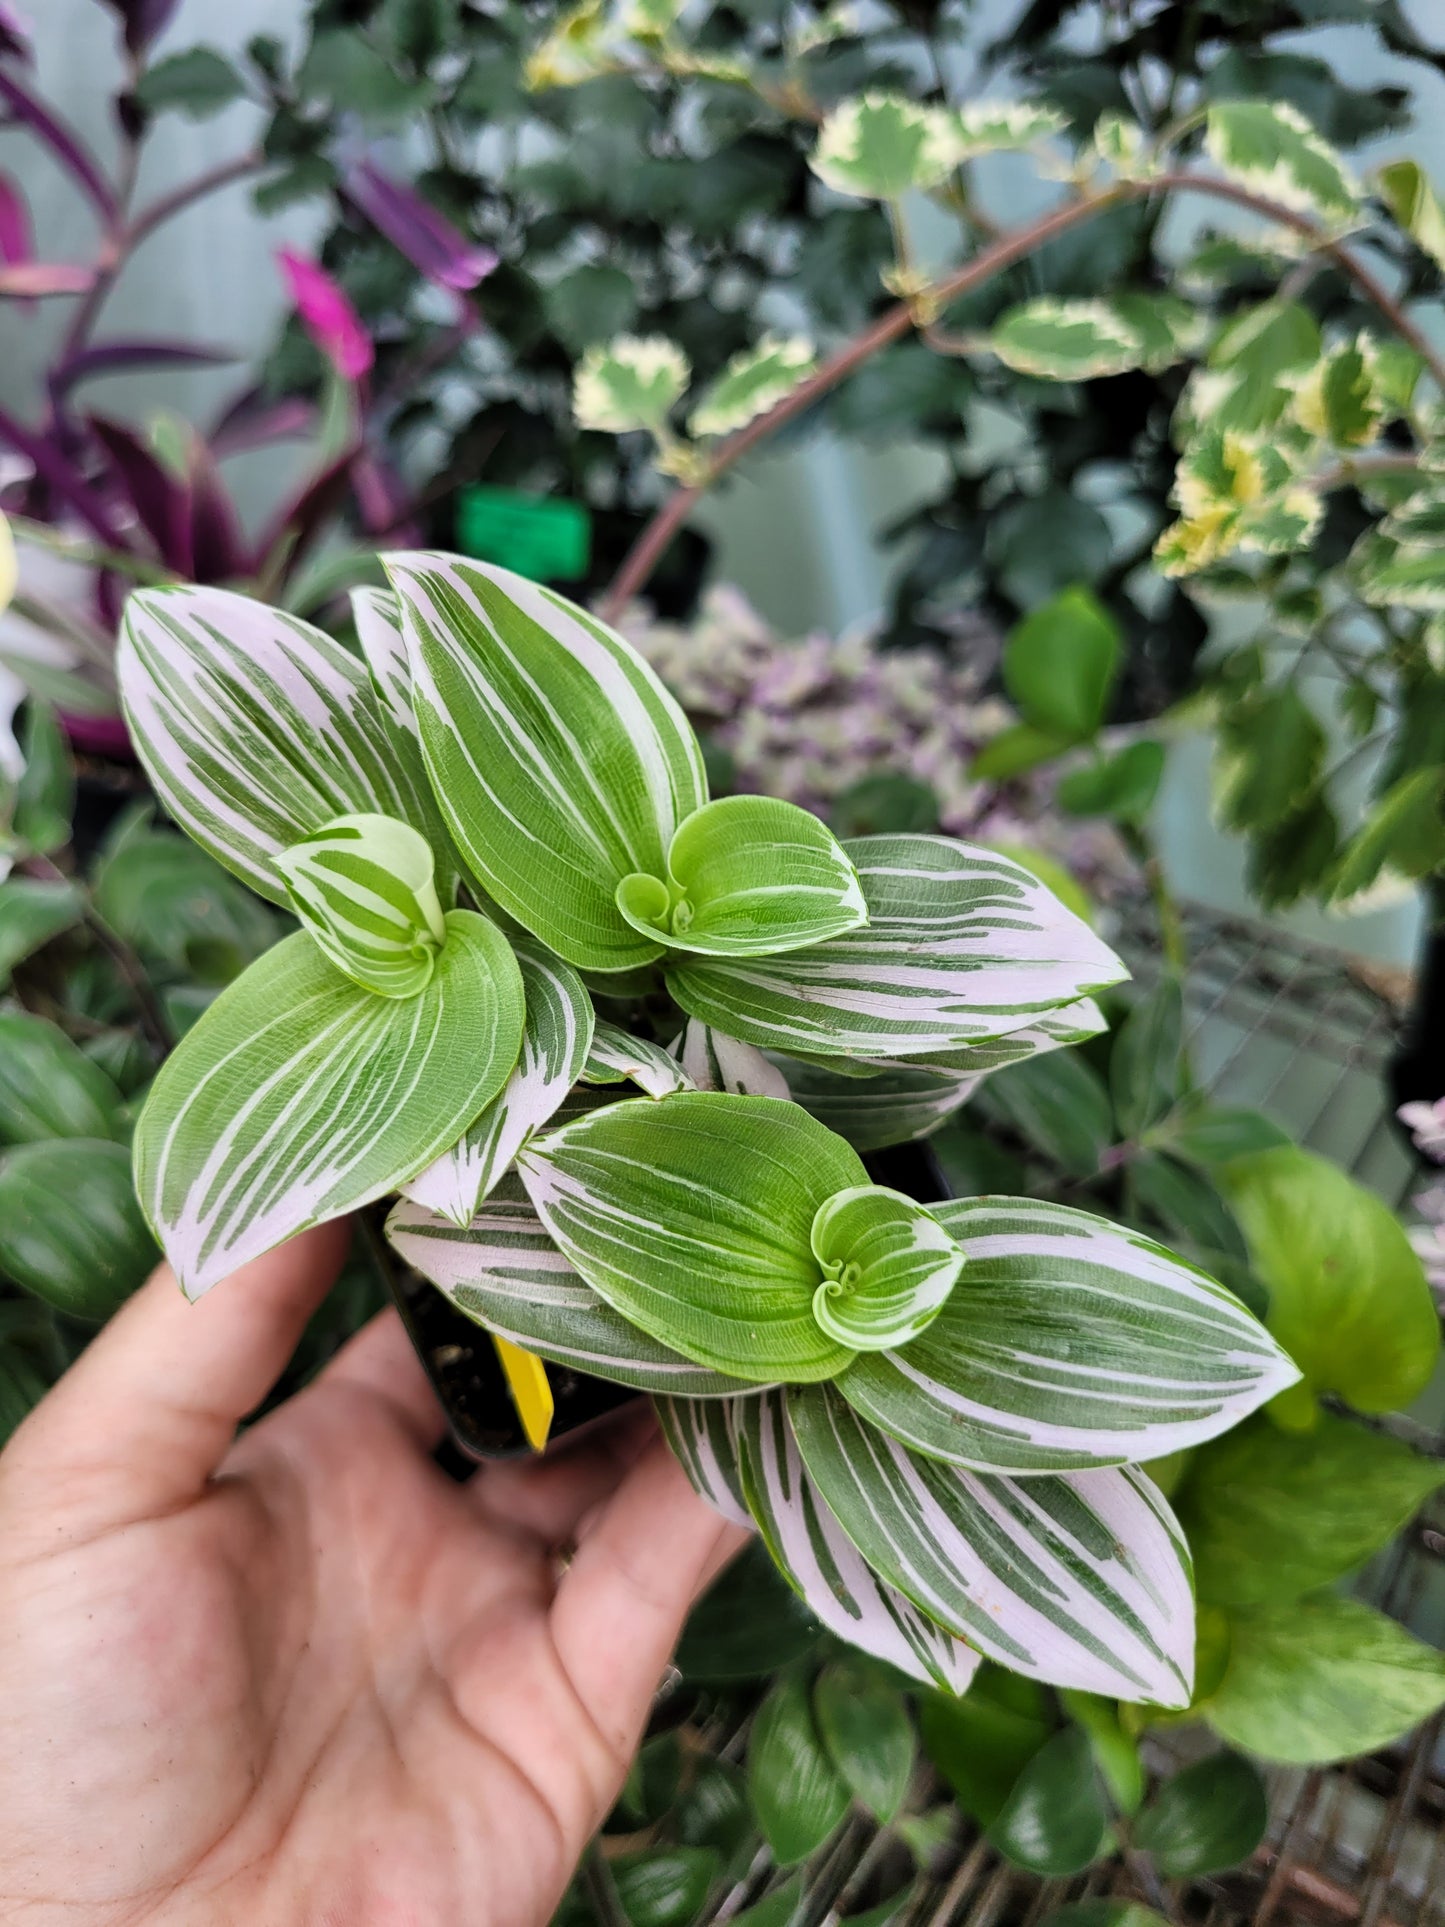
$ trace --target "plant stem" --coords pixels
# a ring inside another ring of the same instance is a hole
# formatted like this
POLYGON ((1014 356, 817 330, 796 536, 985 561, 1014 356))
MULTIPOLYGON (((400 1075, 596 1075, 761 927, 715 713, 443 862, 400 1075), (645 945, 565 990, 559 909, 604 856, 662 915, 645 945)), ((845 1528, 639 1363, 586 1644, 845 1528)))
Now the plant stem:
POLYGON ((1123 842, 1143 872, 1155 910, 1164 960, 1172 973, 1182 976, 1187 969, 1189 960, 1182 919, 1168 884, 1163 865, 1152 839, 1144 829, 1137 825, 1122 823, 1118 825, 1123 842))
POLYGON ((623 562, 599 605, 599 613, 609 621, 643 589, 661 558, 706 491, 741 458, 837 386, 875 354, 910 332, 916 308, 942 309, 1051 240, 1112 207, 1167 191, 1194 192, 1229 201, 1297 232, 1344 272, 1401 337, 1420 355, 1445 396, 1445 359, 1368 267, 1344 246, 1294 209, 1222 178, 1178 171, 1139 181, 1120 181, 1100 194, 1080 196, 1024 227, 1002 234, 964 265, 933 285, 917 302, 901 302, 888 309, 775 406, 727 438, 713 454, 706 478, 678 489, 659 507, 623 562))
POLYGON ((134 249, 156 229, 197 201, 260 170, 264 164, 264 157, 257 151, 249 151, 217 166, 153 201, 136 215, 126 230, 127 248, 134 249))

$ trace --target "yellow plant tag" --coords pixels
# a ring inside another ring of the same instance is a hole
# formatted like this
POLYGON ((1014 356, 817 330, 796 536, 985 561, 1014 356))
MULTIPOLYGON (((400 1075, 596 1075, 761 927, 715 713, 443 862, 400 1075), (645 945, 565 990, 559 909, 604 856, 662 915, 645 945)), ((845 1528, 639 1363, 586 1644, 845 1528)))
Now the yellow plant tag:
POLYGON ((545 1366, 541 1360, 497 1334, 493 1334, 493 1341, 507 1378, 512 1397, 527 1439, 533 1450, 540 1453, 547 1445, 555 1409, 553 1394, 545 1366))

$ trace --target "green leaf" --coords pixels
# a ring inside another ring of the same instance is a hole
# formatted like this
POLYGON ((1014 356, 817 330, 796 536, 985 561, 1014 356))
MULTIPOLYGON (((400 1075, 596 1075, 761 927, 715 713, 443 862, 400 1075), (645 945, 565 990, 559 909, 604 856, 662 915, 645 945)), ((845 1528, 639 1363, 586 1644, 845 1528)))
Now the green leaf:
POLYGON ((1377 190, 1395 219, 1440 268, 1445 268, 1445 206, 1429 178, 1416 161, 1405 159, 1384 165, 1376 171, 1374 179, 1377 190))
POLYGON ((847 1813, 850 1797, 848 1786, 832 1762, 817 1728, 805 1683, 795 1675, 781 1680, 766 1697, 754 1720, 749 1739, 747 1762, 748 1792, 760 1826, 779 1866, 797 1865, 830 1837, 847 1813))
POLYGON ((1365 822, 1345 847, 1331 879, 1331 901, 1345 906, 1387 877, 1415 880, 1429 876, 1445 862, 1445 767, 1417 770, 1399 779, 1374 803, 1365 822))
POLYGON ((1096 1070, 1080 1055, 1064 1052, 1030 1059, 1003 1070, 988 1082, 986 1098, 988 1109, 1000 1113, 1025 1141, 1072 1176, 1094 1176, 1104 1152, 1113 1141, 1113 1114, 1108 1090, 1096 1070))
POLYGON ((637 337, 623 335, 587 349, 576 371, 572 408, 579 427, 616 434, 644 430, 660 438, 668 433, 668 419, 687 387, 691 372, 687 358, 676 344, 661 336, 637 337))
POLYGON ((1162 1122, 1150 1136, 1150 1142, 1161 1144, 1178 1157, 1208 1169, 1291 1143, 1288 1134, 1262 1113, 1239 1107, 1205 1105, 1191 1107, 1162 1122))
POLYGON ((837 192, 877 200, 896 200, 909 191, 936 185, 958 164, 962 146, 952 118, 943 108, 922 106, 903 96, 875 91, 846 101, 824 119, 810 162, 814 173, 837 192))
POLYGON ((160 1257, 137 1202, 128 1152, 114 1142, 69 1138, 36 1142, 13 1149, 0 1158, 0 1272, 69 1316, 96 1321, 108 1318, 152 1270, 160 1257))
POLYGON ((1056 794, 1059 805, 1069 813, 1082 816, 1105 815, 1127 823, 1141 823, 1152 808, 1166 764, 1163 744, 1143 738, 1099 762, 1067 772, 1059 781, 1056 794))
MULTIPOLYGON (((1113 299, 1060 299, 1044 295, 1011 308, 1000 319, 987 340, 992 352, 1014 372, 1057 380, 1082 380, 1122 373, 1145 365, 1155 370, 1167 366, 1184 352, 1186 331, 1162 297, 1141 296, 1113 299)), ((1188 315, 1183 303, 1174 305, 1188 315)))
POLYGON ((691 1087, 691 1081, 682 1063, 662 1046, 635 1036, 608 1022, 596 1021, 593 1038, 581 1075, 588 1085, 609 1085, 627 1081, 633 1082, 651 1098, 658 1099, 691 1087))
POLYGON ((1199 1710, 1220 1737, 1260 1759, 1302 1765, 1325 1764, 1376 1751, 1401 1739, 1445 1702, 1445 1657, 1363 1603, 1326 1592, 1307 1599, 1231 1612, 1229 1661, 1220 1685, 1199 1710))
POLYGON ((647 1391, 692 1399, 711 1399, 751 1389, 741 1381, 706 1370, 641 1331, 603 1301, 555 1248, 527 1198, 517 1174, 503 1175, 463 1228, 410 1200, 397 1204, 387 1220, 387 1236, 399 1254, 466 1314, 488 1330, 549 1361, 647 1391))
POLYGON ((31 852, 49 853, 69 843, 75 798, 75 773, 69 746, 53 706, 32 697, 27 706, 21 741, 24 766, 15 790, 11 831, 31 852))
POLYGON ((1101 1855, 1107 1835, 1108 1814, 1087 1736, 1077 1727, 1068 1727, 1048 1740, 1024 1767, 989 1832, 989 1839, 1010 1862, 1036 1874, 1057 1879, 1081 1871, 1101 1855))
POLYGON ((1169 1237, 1178 1239, 1204 1263, 1226 1256, 1242 1266, 1247 1262, 1246 1248, 1235 1219, 1219 1193, 1217 1174, 1205 1174, 1154 1150, 1135 1155, 1128 1165, 1128 1184, 1136 1200, 1169 1237))
POLYGON ((838 836, 848 838, 881 833, 927 833, 936 829, 939 821, 939 802, 931 786, 898 770, 865 776, 835 796, 829 811, 829 822, 838 836))
POLYGON ((56 1026, 24 1011, 0 1008, 0 1144, 20 1144, 48 1138, 114 1139, 123 1136, 119 1121, 123 1098, 110 1077, 56 1026))
POLYGON ((857 1800, 883 1825, 893 1821, 906 1797, 914 1765, 915 1741, 905 1696, 874 1667, 855 1661, 840 1661, 824 1668, 814 1685, 813 1704, 817 1728, 833 1764, 857 1800))
POLYGON ((812 814, 792 804, 760 795, 739 795, 704 804, 678 825, 667 854, 667 878, 639 873, 624 877, 617 886, 616 903, 624 918, 642 936, 665 947, 718 956, 765 956, 815 945, 867 923, 867 911, 855 868, 830 831, 812 814))
POLYGON ((676 1663, 688 1680, 703 1683, 725 1683, 771 1677, 809 1654, 819 1641, 820 1629, 799 1595, 783 1579, 762 1540, 756 1535, 692 1609, 676 1654, 676 1663))
POLYGON ((1245 187, 1319 221, 1330 231, 1349 225, 1359 214, 1359 187, 1340 156, 1296 109, 1281 101, 1243 100, 1214 103, 1208 110, 1205 143, 1208 154, 1225 173, 1245 187))
POLYGON ((668 988, 687 1014, 742 1041, 795 1054, 868 1058, 917 1057, 999 1037, 1031 1026, 1039 1014, 1071 1003, 1123 975, 1123 967, 1102 942, 1019 863, 961 843, 937 837, 893 836, 858 839, 844 846, 858 873, 869 915, 869 926, 787 956, 743 960, 687 958, 668 965, 668 988))
POLYGON ((1084 741, 1095 733, 1104 720, 1119 665, 1121 643, 1116 623, 1087 590, 1071 588, 1032 612, 1014 628, 1005 646, 1002 669, 1006 688, 1029 724, 1070 741, 1084 741))
POLYGON ((584 969, 617 971, 653 961, 663 946, 636 933, 615 905, 617 885, 633 872, 665 877, 667 852, 677 827, 707 800, 701 753, 683 714, 644 661, 624 640, 564 599, 507 571, 454 558, 407 554, 387 558, 388 571, 401 599, 419 730, 433 786, 465 862, 493 898, 567 962, 584 969))
POLYGON ((330 105, 334 116, 353 115, 372 128, 400 128, 424 112, 435 98, 435 86, 427 79, 409 79, 395 60, 373 42, 340 25, 317 32, 298 73, 297 84, 312 99, 319 97, 330 105))
POLYGON ((720 1856, 712 1848, 679 1846, 659 1849, 655 1847, 616 1856, 609 1864, 623 1912, 633 1927, 686 1927, 703 1909, 720 1868, 720 1856))
POLYGON ((150 65, 139 77, 133 92, 143 106, 153 112, 176 109, 193 119, 207 118, 247 95, 243 79, 221 54, 207 46, 195 46, 164 57, 150 65))
POLYGON ((1326 746, 1325 730, 1292 681, 1250 693, 1222 715, 1217 731, 1214 770, 1214 803, 1217 816, 1224 828, 1237 831, 1267 830, 1281 825, 1306 798, 1320 775, 1326 746))
POLYGON ((75 884, 11 876, 0 881, 0 990, 8 985, 15 966, 81 920, 84 909, 83 894, 75 884))
POLYGON ((453 911, 431 981, 419 996, 401 1001, 375 996, 334 971, 304 932, 284 940, 220 995, 161 1068, 135 1133, 137 1189, 185 1290, 191 1297, 296 1232, 395 1190, 447 1148, 507 1078, 517 1058, 525 1018, 522 982, 509 946, 495 926, 473 912, 453 911))
POLYGON ((400 761, 362 665, 319 630, 250 599, 217 589, 180 586, 138 591, 127 602, 116 666, 126 717, 142 763, 170 814, 201 846, 265 898, 285 906, 288 894, 273 861, 289 846, 342 814, 373 811, 409 823, 437 847, 436 813, 420 772, 400 761))
POLYGON ((808 1240, 816 1212, 836 1192, 867 1181, 856 1153, 797 1108, 768 1099, 683 1091, 655 1105, 641 1099, 613 1105, 528 1146, 517 1161, 532 1201, 551 1237, 603 1299, 654 1338, 711 1369, 760 1383, 783 1377, 809 1381, 835 1375, 854 1355, 820 1329, 812 1313, 819 1272, 808 1240))
POLYGON ((1036 728, 1032 724, 1022 723, 1006 728, 989 740, 975 756, 969 767, 969 776, 976 781, 1003 782, 1056 758, 1074 745, 1072 737, 1036 728))
POLYGON ((1109 1065, 1111 1093, 1120 1136, 1134 1140, 1171 1109, 1179 1097, 1182 1078, 1183 998, 1179 979, 1165 975, 1153 990, 1134 1004, 1115 1039, 1109 1065))
POLYGON ((1300 378, 1308 375, 1322 357, 1323 346, 1318 322, 1309 310, 1298 302, 1272 300, 1245 311, 1225 325, 1210 353, 1208 372, 1195 377, 1187 398, 1192 411, 1218 431, 1258 432, 1273 427, 1291 404, 1300 378))
POLYGON ((786 1882, 732 1918, 733 1927, 794 1927, 801 1916, 806 1898, 802 1875, 795 1875, 786 1882))
POLYGON ((1169 1778, 1133 1828, 1134 1847, 1151 1856, 1161 1873, 1171 1879, 1191 1879, 1223 1871, 1247 1861, 1263 1839, 1268 1823, 1267 1790, 1254 1764, 1231 1752, 1221 1752, 1194 1763, 1169 1778))
POLYGON ((1027 149, 1064 132, 1068 125, 1067 117, 1055 108, 1039 102, 983 99, 969 103, 953 112, 953 126, 961 161, 986 152, 1027 149))
POLYGON ((812 373, 817 363, 813 344, 806 337, 765 334, 754 347, 734 354, 721 373, 702 392, 691 412, 687 426, 694 437, 704 438, 729 434, 771 409, 812 373))
POLYGON ((582 351, 623 334, 633 322, 638 310, 638 292, 632 277, 622 268, 595 261, 574 268, 546 290, 544 298, 549 325, 575 357, 581 355, 582 351))
POLYGON ((66 1361, 48 1310, 33 1300, 16 1300, 0 1303, 0 1447, 42 1399, 64 1367, 66 1361))
POLYGON ((1197 1593, 1202 1600, 1228 1607, 1286 1602, 1354 1571, 1399 1533, 1427 1497, 1445 1481, 1445 1465, 1416 1453, 1399 1441, 1342 1418, 1322 1414, 1312 1431, 1288 1434, 1261 1417, 1200 1449, 1193 1460, 1177 1507, 1195 1558, 1197 1593))
POLYGON ((1376 391, 1365 336, 1358 341, 1340 344, 1324 356, 1297 391, 1293 414, 1305 429, 1341 448, 1357 448, 1374 440, 1382 415, 1381 399, 1376 391))
POLYGON ((595 1036, 591 1001, 578 975, 532 939, 514 938, 511 945, 521 974, 526 1009, 519 1059, 501 1091, 474 1117, 460 1141, 402 1187, 403 1195, 460 1226, 467 1226, 523 1146, 551 1120, 581 1077, 595 1036))
POLYGON ((965 1101, 977 1082, 977 1074, 957 1074, 902 1062, 865 1077, 830 1069, 825 1065, 783 1059, 787 1089, 795 1102, 862 1153, 925 1137, 938 1128, 965 1101))
POLYGON ((1114 1807, 1127 1817, 1136 1813, 1143 1799, 1144 1771, 1136 1738, 1122 1725, 1119 1704, 1106 1696, 1067 1688, 1059 1695, 1065 1711, 1088 1735, 1094 1760, 1114 1807))
POLYGON ((1026 1474, 1152 1459, 1222 1432, 1295 1380, 1295 1369, 1239 1300, 1204 1274, 1135 1232, 1065 1205, 994 1197, 939 1203, 930 1208, 965 1251, 963 1279, 927 1332, 898 1353, 861 1355, 835 1387, 866 1418, 914 1450, 969 1467, 1026 1474))
POLYGON ((271 910, 195 843, 170 832, 150 832, 131 836, 99 866, 94 885, 95 909, 146 960, 156 960, 207 984, 224 985, 275 942, 281 930, 271 910))
POLYGON ((1189 1704, 1194 1640, 1193 1603, 1183 1538, 1159 1493, 1134 1468, 1108 1468, 1020 1480, 981 1475, 907 1450, 866 1423, 833 1388, 792 1388, 787 1393, 788 1414, 806 1467, 825 1503, 876 1574, 938 1625, 1013 1670, 1045 1682, 1180 1707, 1189 1704))
POLYGON ((963 1254, 929 1211, 902 1194, 869 1184, 837 1192, 819 1208, 812 1225, 811 1244, 824 1277, 813 1298, 814 1315, 822 1329, 840 1344, 862 1352, 892 1349, 915 1338, 936 1316, 963 1269, 963 1254))
POLYGON ((1384 1203, 1321 1157, 1294 1147, 1284 1147, 1227 1165, 1220 1178, 1249 1246, 1254 1268, 1269 1290, 1268 1327, 1298 1366, 1311 1393, 1336 1393, 1364 1412, 1385 1412, 1405 1406, 1429 1383, 1440 1348, 1439 1322, 1423 1271, 1402 1227, 1384 1203))
POLYGON ((1394 543, 1382 538, 1367 538, 1368 546, 1357 550, 1354 559, 1360 595, 1370 605, 1387 609, 1393 607, 1430 612, 1445 610, 1445 552, 1438 543, 1394 543))
POLYGON ((1044 1692, 1037 1684, 985 1662, 961 1699, 935 1692, 919 1699, 918 1714, 923 1749, 953 1791, 965 1813, 986 1828, 994 1823, 1021 1772, 1048 1738, 1055 1724, 1044 1692))
POLYGON ((380 995, 401 999, 418 995, 430 980, 447 930, 435 885, 433 853, 422 836, 398 820, 375 814, 340 816, 284 850, 274 861, 302 923, 327 959, 349 979, 380 995))

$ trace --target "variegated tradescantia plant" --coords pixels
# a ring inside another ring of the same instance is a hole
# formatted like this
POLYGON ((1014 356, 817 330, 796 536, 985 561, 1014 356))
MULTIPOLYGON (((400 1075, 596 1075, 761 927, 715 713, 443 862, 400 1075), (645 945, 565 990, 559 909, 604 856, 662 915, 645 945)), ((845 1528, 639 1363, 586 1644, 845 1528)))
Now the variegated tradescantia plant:
POLYGON ((943 838, 892 834, 840 843, 806 810, 757 796, 710 801, 699 746, 675 701, 625 641, 580 608, 505 571, 427 553, 388 557, 389 592, 362 592, 355 613, 365 664, 295 619, 215 589, 159 589, 131 599, 119 659, 127 714, 155 786, 192 837, 302 924, 223 992, 161 1069, 136 1131, 136 1182, 150 1220, 190 1295, 305 1226, 399 1192, 387 1229, 396 1252, 494 1337, 534 1443, 547 1436, 547 1360, 654 1394, 668 1436, 697 1488, 730 1516, 756 1523, 776 1561, 828 1627, 913 1674, 961 1691, 982 1655, 1060 1685, 1178 1707, 1190 1699, 1194 1626, 1187 1551, 1142 1463, 1223 1432, 1298 1376, 1270 1336, 1227 1290, 1150 1241, 1078 1210, 1022 1199, 970 1198, 928 1207, 872 1181, 860 1153, 927 1134, 992 1070, 1098 1032, 1093 993, 1125 973, 1094 933, 1013 860, 943 838))

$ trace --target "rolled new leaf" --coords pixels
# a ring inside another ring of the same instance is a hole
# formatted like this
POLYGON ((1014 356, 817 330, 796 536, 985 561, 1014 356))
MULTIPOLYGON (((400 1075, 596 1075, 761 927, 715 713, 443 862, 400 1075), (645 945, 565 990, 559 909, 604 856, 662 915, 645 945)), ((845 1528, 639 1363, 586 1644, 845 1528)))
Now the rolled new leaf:
POLYGON ((668 947, 721 956, 770 955, 813 945, 867 922, 867 912, 854 866, 830 831, 814 815, 791 804, 763 796, 736 796, 706 804, 681 823, 669 847, 666 879, 639 873, 624 878, 617 886, 616 901, 624 917, 639 933, 668 947))
POLYGON ((678 1058, 658 1044, 636 1037, 611 1022, 598 1021, 595 1025, 592 1043, 580 1075, 587 1084, 607 1085, 631 1081, 652 1098, 659 1099, 691 1086, 691 1080, 678 1058))
POLYGON ((1124 966, 1092 930, 1028 872, 1008 858, 938 836, 887 835, 850 840, 843 847, 856 866, 869 914, 869 924, 820 944, 778 956, 738 958, 684 956, 668 959, 667 981, 674 998, 690 1016, 743 1041, 798 1056, 918 1058, 984 1043, 1036 1025, 1041 1016, 1127 976, 1124 966))
POLYGON ((434 880, 434 857, 424 837, 394 818, 365 813, 339 817, 283 851, 273 861, 286 884, 296 913, 325 956, 342 972, 363 987, 386 997, 405 998, 419 994, 430 980, 447 931, 434 880))
POLYGON ((399 755, 365 672, 358 661, 316 628, 246 597, 214 588, 179 586, 138 591, 127 602, 117 653, 117 675, 127 721, 148 775, 171 815, 195 840, 264 897, 284 905, 288 895, 273 861, 284 849, 341 815, 374 811, 409 823, 433 841, 440 826, 420 771, 399 755))
POLYGON ((430 981, 419 995, 401 1000, 377 996, 340 975, 303 931, 271 949, 221 994, 163 1065, 136 1126, 135 1183, 143 1206, 187 1294, 195 1298, 231 1271, 306 1227, 341 1214, 398 1188, 451 1144, 508 1077, 520 1048, 525 1007, 521 978, 509 945, 497 927, 473 912, 452 911, 430 981))
POLYGON ((596 1292, 627 1320, 696 1363, 751 1382, 827 1379, 850 1363, 855 1353, 824 1333, 813 1315, 813 1298, 821 1279, 809 1238, 818 1208, 837 1192, 867 1181, 858 1155, 795 1106, 770 1099, 684 1091, 657 1103, 634 1099, 602 1110, 526 1147, 517 1162, 529 1195, 548 1232, 596 1292))
POLYGON ((904 1346, 934 1321, 964 1269, 964 1253, 930 1211, 901 1193, 871 1184, 838 1192, 817 1211, 811 1231, 811 1244, 824 1276, 814 1296, 814 1315, 823 1331, 857 1351, 889 1350, 904 1346))
POLYGON ((678 825, 708 799, 701 754, 690 725, 651 669, 621 637, 563 598, 507 571, 445 555, 401 553, 384 559, 400 604, 411 670, 411 695, 431 783, 466 864, 493 899, 560 956, 578 968, 614 973, 653 961, 663 946, 630 926, 616 905, 617 885, 633 873, 665 877, 667 852, 678 825))
POLYGON ((919 1339, 897 1350, 864 1355, 838 1380, 838 1389, 861 1415, 912 1449, 965 1466, 1027 1474, 1156 1459, 1224 1432, 1300 1377, 1294 1364, 1241 1302, 1205 1274, 1142 1235, 1072 1207, 1023 1199, 991 1197, 943 1202, 930 1208, 966 1255, 966 1280, 919 1339))

